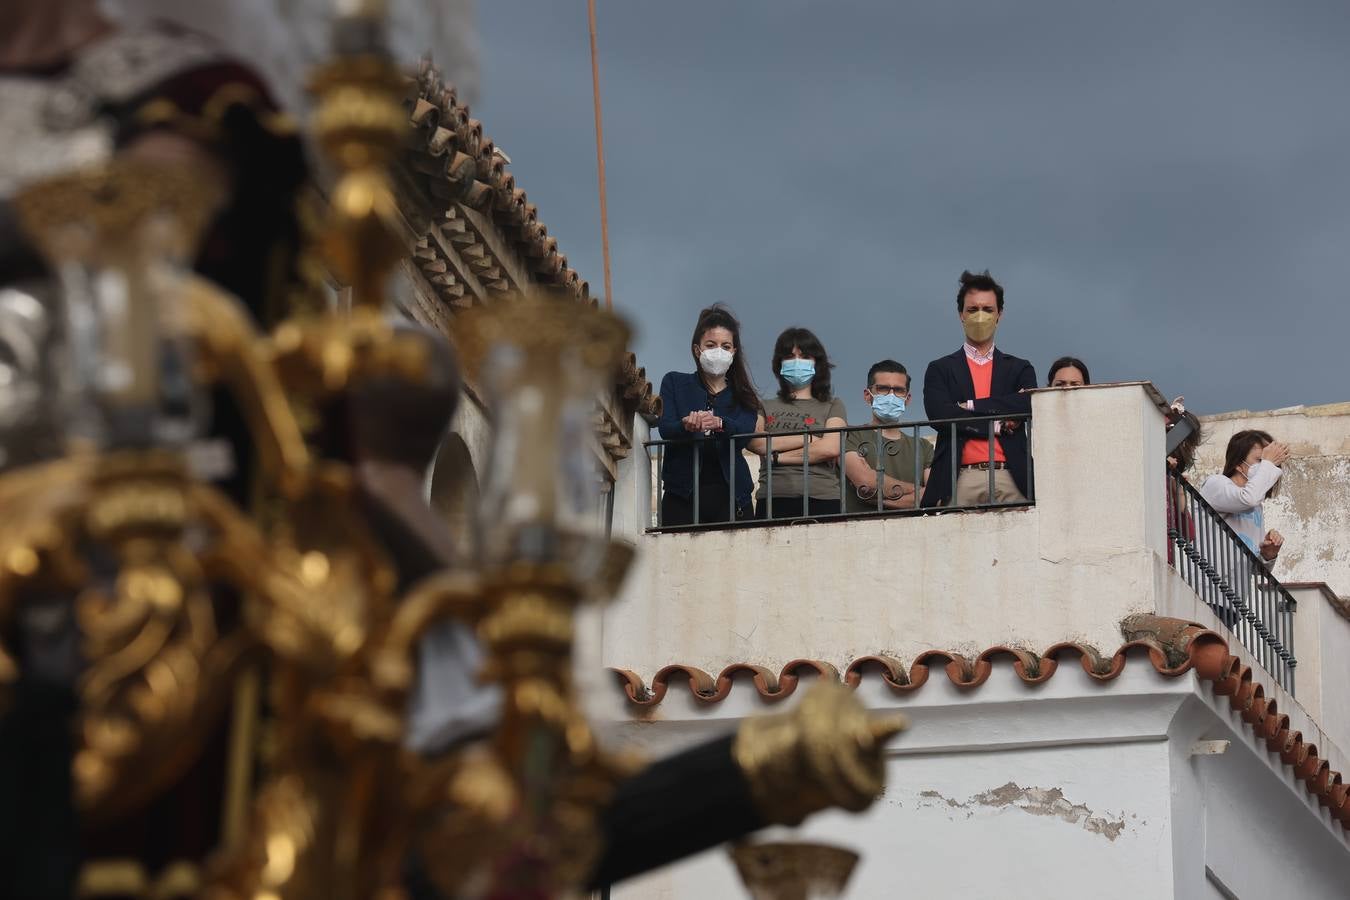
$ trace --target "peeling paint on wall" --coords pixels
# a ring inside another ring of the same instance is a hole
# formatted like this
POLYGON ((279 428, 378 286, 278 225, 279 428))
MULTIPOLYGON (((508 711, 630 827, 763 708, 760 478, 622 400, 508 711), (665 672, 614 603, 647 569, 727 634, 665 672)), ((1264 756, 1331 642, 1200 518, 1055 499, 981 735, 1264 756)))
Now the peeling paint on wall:
POLYGON ((1031 815, 1053 817, 1082 828, 1089 833, 1100 835, 1113 842, 1125 830, 1126 822, 1123 815, 1117 818, 1097 814, 1085 804, 1070 803, 1060 788, 1021 787, 1012 781, 1001 786, 976 794, 964 801, 959 801, 932 790, 920 791, 921 806, 941 806, 965 812, 968 819, 977 807, 987 807, 996 809, 1013 808, 1031 815))

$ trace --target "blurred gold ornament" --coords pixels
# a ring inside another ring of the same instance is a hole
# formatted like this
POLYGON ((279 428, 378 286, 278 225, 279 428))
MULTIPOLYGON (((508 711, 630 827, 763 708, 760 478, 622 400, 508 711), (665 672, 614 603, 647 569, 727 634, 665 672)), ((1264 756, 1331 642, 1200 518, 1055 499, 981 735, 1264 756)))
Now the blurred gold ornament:
POLYGON ((856 852, 841 847, 803 841, 776 841, 772 842, 743 842, 730 847, 730 854, 741 878, 753 900, 825 900, 842 896, 859 858, 856 852))
MULTIPOLYGON (((459 385, 445 349, 384 319, 384 281, 408 248, 387 170, 407 131, 405 82, 384 53, 380 2, 348 0, 335 26, 336 58, 317 72, 314 134, 335 170, 323 247, 333 272, 353 290, 350 311, 295 315, 264 338, 237 302, 183 267, 221 197, 192 172, 119 163, 37 187, 16 200, 21 219, 66 279, 73 299, 96 311, 114 281, 121 310, 92 344, 107 368, 89 388, 110 422, 107 441, 73 442, 69 457, 0 476, 0 636, 23 610, 74 610, 87 666, 80 683, 79 744, 74 766, 78 801, 90 819, 116 818, 160 791, 195 758, 230 693, 241 662, 265 658, 274 731, 266 779, 253 797, 250 825, 203 870, 182 875, 212 900, 353 900, 401 898, 404 864, 414 851, 437 886, 451 895, 519 891, 552 896, 581 889, 603 850, 599 817, 633 764, 603 751, 582 711, 572 680, 576 614, 581 605, 614 597, 634 554, 632 545, 608 540, 587 504, 600 492, 592 446, 596 399, 611 381, 631 334, 623 321, 567 294, 535 289, 456 315, 454 340, 494 413, 494 441, 478 521, 479 554, 474 572, 439 572, 400 592, 400 574, 368 519, 353 460, 314 440, 331 409, 382 400, 398 390, 454 391, 459 385), (250 514, 191 474, 183 440, 161 442, 144 428, 160 398, 164 350, 186 348, 194 390, 222 383, 238 401, 261 460, 261 513, 250 514), (470 625, 487 653, 480 677, 502 691, 500 718, 489 738, 441 760, 425 760, 404 747, 419 642, 429 628, 450 619, 470 625), (240 615, 221 615, 218 595, 237 601, 240 615), (298 408, 317 426, 303 432, 298 408)), ((874 719, 838 686, 810 691, 793 713, 744 723, 733 752, 764 817, 788 824, 829 805, 861 810, 882 790, 882 745, 904 720, 874 719)), ((0 699, 21 674, 14 654, 0 642, 0 699)), ((107 884, 150 884, 145 872, 110 868, 107 884)))
POLYGON ((145 225, 160 216, 172 222, 171 248, 179 258, 189 258, 225 196, 220 185, 205 172, 189 165, 165 166, 123 157, 93 169, 81 170, 41 181, 19 192, 12 200, 21 224, 49 261, 76 257, 120 254, 132 250, 145 225))
POLYGON ((884 748, 887 740, 907 727, 907 719, 899 713, 872 715, 852 696, 849 689, 835 682, 822 681, 813 686, 797 707, 788 713, 747 719, 738 732, 733 752, 748 781, 757 807, 768 820, 776 824, 797 825, 810 813, 833 807, 856 812, 866 808, 883 790, 885 782, 884 748))

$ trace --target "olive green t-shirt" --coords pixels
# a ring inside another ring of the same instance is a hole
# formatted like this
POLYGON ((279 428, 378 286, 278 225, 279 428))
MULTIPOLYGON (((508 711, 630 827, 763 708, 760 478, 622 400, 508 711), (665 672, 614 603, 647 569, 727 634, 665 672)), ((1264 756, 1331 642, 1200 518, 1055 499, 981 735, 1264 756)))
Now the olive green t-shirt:
MULTIPOLYGON (((845 404, 836 397, 826 401, 811 399, 797 399, 785 401, 775 396, 764 400, 765 432, 797 432, 814 428, 825 428, 828 420, 833 417, 847 422, 845 404)), ((810 482, 808 495, 813 499, 836 500, 840 497, 839 470, 834 461, 813 463, 808 466, 810 482)), ((773 468, 772 487, 775 497, 803 497, 803 466, 799 463, 789 465, 781 464, 773 468)), ((766 497, 767 470, 770 462, 767 456, 760 468, 758 498, 766 497)), ((828 436, 837 440, 838 433, 828 436)))
MULTIPOLYGON (((915 483, 915 463, 914 442, 910 435, 902 431, 897 439, 882 439, 881 448, 882 469, 886 481, 894 480, 915 483)), ((846 433, 845 453, 856 452, 869 467, 875 471, 877 464, 877 436, 880 431, 852 431, 846 433)), ((845 509, 849 512, 877 511, 878 507, 875 493, 867 501, 858 496, 856 487, 850 482, 847 493, 845 509)), ((927 440, 920 440, 920 479, 923 471, 931 466, 934 448, 927 440)))

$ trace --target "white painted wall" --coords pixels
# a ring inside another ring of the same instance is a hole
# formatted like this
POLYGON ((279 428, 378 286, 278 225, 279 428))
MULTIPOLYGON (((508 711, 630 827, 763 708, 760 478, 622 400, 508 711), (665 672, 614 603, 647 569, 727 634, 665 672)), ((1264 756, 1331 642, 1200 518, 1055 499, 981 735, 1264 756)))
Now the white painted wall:
MULTIPOLYGON (((1268 676, 1255 676, 1263 684, 1267 696, 1276 699, 1280 711, 1291 716, 1291 730, 1301 731, 1306 741, 1315 745, 1335 770, 1350 774, 1350 756, 1346 748, 1350 743, 1350 710, 1346 710, 1347 661, 1350 657, 1349 635, 1336 623, 1326 621, 1317 605, 1304 598, 1295 614, 1295 651, 1300 661, 1295 673, 1297 699, 1282 689, 1268 676)), ((1224 625, 1171 568, 1159 573, 1158 612, 1163 615, 1200 623, 1220 634, 1226 634, 1224 625)), ((1257 673, 1263 671, 1255 657, 1236 641, 1229 639, 1229 651, 1257 673)))
MULTIPOLYGON (((801 830, 801 838, 845 845, 863 856, 849 883, 847 896, 857 898, 909 896, 986 896, 995 892, 1008 897, 1081 898, 1087 885, 1118 891, 1101 897, 1165 897, 1169 888, 1166 756, 1160 744, 1123 744, 939 755, 923 759, 899 758, 887 767, 892 788, 863 816, 828 813, 801 830), (1138 864, 1152 857, 1156 865, 1138 864)), ((614 898, 731 898, 745 895, 727 855, 716 850, 687 865, 675 867, 614 891, 614 898)))
MULTIPOLYGON (((1344 830, 1317 804, 1286 767, 1257 740, 1224 699, 1202 690, 1194 707, 1184 712, 1203 737, 1230 739, 1230 749, 1222 755, 1187 757, 1185 743, 1173 744, 1173 791, 1197 790, 1202 802, 1199 811, 1192 809, 1176 825, 1199 829, 1207 869, 1239 898, 1296 897, 1336 900, 1347 896, 1346 884, 1350 878, 1350 843, 1344 830), (1207 713, 1192 712, 1203 703, 1207 713)), ((1189 870, 1192 885, 1199 873, 1189 870)), ((1178 897, 1193 896, 1179 891, 1178 897)))
POLYGON ((1039 651, 1063 640, 1080 640, 1111 651, 1120 643, 1119 620, 1130 613, 1153 610, 1158 560, 1165 560, 1162 416, 1142 385, 1127 385, 1092 390, 1038 393, 1034 398, 1033 448, 1037 461, 1037 507, 1030 509, 642 536, 642 558, 624 595, 605 617, 605 663, 648 675, 671 661, 714 670, 736 660, 775 666, 800 657, 819 658, 841 666, 858 656, 884 652, 907 659, 933 648, 977 653, 997 644, 1014 643, 1039 651))
MULTIPOLYGON (((1193 675, 1166 679, 1135 653, 1120 678, 1102 686, 1067 664, 1042 686, 1026 686, 1001 661, 985 686, 965 692, 937 673, 915 694, 896 694, 875 677, 865 678, 857 694, 872 709, 905 709, 914 725, 893 748, 886 796, 865 816, 823 815, 800 830, 806 838, 850 846, 864 854, 847 896, 979 896, 1207 898, 1344 897, 1350 852, 1345 833, 1227 706, 1193 675), (1231 749, 1220 756, 1191 757, 1196 740, 1227 740, 1231 749)), ((627 591, 602 622, 604 661, 650 678, 659 667, 678 661, 715 672, 742 660, 777 668, 792 659, 813 656, 841 666, 858 656, 882 652, 908 661, 930 647, 973 653, 1007 642, 1040 651, 1061 640, 1083 640, 1110 654, 1121 644, 1120 619, 1145 609, 1224 629, 1166 560, 1162 418, 1148 389, 1136 385, 1034 395, 1038 495, 1035 509, 641 536, 642 555, 627 591)), ((1301 705, 1259 673, 1268 693, 1335 769, 1347 771, 1349 623, 1305 598, 1296 618, 1301 705)), ((663 702, 634 721, 634 710, 613 685, 593 710, 613 737, 656 757, 735 727, 747 715, 785 710, 803 694, 777 704, 760 698, 747 676, 739 676, 726 700, 707 705, 675 682, 663 702)), ((615 898, 737 897, 744 893, 725 851, 717 850, 615 889, 615 898)), ((649 512, 649 482, 624 487, 636 522, 649 512)), ((1229 647, 1250 666, 1255 662, 1233 639, 1229 647)))
POLYGON ((1120 643, 1118 621, 1126 614, 1150 610, 1151 555, 1141 548, 1083 552, 1075 558, 1047 558, 1040 550, 1040 517, 1035 509, 983 514, 893 519, 643 537, 641 561, 624 596, 606 616, 606 663, 648 673, 673 661, 716 670, 734 660, 775 666, 800 657, 819 658, 842 666, 858 656, 882 652, 907 658, 932 648, 976 652, 1007 642, 1043 649, 1060 640, 1073 639, 1111 648, 1120 643))
MULTIPOLYGON (((801 838, 850 847, 863 855, 846 895, 853 898, 981 896, 1060 898, 1194 898, 1215 896, 1205 870, 1210 869, 1241 898, 1281 897, 1338 898, 1350 861, 1350 843, 1279 763, 1250 737, 1250 731, 1192 675, 1171 679, 1156 674, 1144 654, 1135 654, 1118 680, 1102 685, 1067 667, 1041 686, 1027 687, 1003 664, 983 687, 970 693, 937 678, 914 694, 896 695, 877 680, 864 680, 858 694, 871 709, 903 709, 913 725, 892 744, 886 794, 861 817, 835 812, 812 818, 798 831, 776 829, 771 839, 801 838), (1231 748, 1222 756, 1192 757, 1189 750, 1197 739, 1229 739, 1231 748), (1299 891, 1274 890, 1281 879, 1299 891)), ((666 700, 656 719, 622 729, 654 756, 725 729, 766 706, 746 690, 712 706, 666 700)), ((745 896, 725 851, 720 849, 615 888, 613 896, 624 900, 745 896)))
MULTIPOLYGON (((1166 561, 1163 421, 1152 394, 1142 385, 1117 385, 1070 391, 1042 391, 1034 395, 1033 447, 1037 463, 1037 505, 1032 509, 639 536, 640 554, 623 596, 603 616, 603 664, 633 670, 646 679, 668 663, 691 665, 715 674, 732 662, 750 662, 775 670, 797 658, 818 658, 841 668, 862 655, 885 654, 907 662, 930 648, 974 654, 1008 643, 1039 653, 1059 641, 1081 641, 1110 655, 1122 641, 1119 624, 1126 615, 1147 611, 1204 623, 1223 634, 1224 628, 1166 561)), ((1298 692, 1307 698, 1306 711, 1339 748, 1350 743, 1350 626, 1321 601, 1301 604, 1295 616, 1298 692)), ((639 523, 650 513, 649 466, 626 468, 617 506, 639 523)), ((1259 670, 1254 657, 1238 653, 1259 670)))
POLYGON ((1299 702, 1341 748, 1350 748, 1350 623, 1336 610, 1327 594, 1329 589, 1317 586, 1291 588, 1291 592, 1298 604, 1295 620, 1295 637, 1299 665, 1297 671, 1300 678, 1297 688, 1299 702))
POLYGON ((651 428, 640 415, 635 415, 631 423, 632 432, 632 449, 627 457, 619 463, 615 490, 614 513, 612 532, 614 536, 634 541, 639 539, 652 520, 652 492, 653 470, 643 449, 644 442, 651 439, 651 428))

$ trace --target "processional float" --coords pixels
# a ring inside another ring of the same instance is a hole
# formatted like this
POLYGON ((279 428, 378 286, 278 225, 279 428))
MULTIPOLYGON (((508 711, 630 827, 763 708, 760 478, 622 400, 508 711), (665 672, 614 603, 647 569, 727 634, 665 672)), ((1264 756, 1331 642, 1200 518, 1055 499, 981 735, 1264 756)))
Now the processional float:
MULTIPOLYGON (((247 825, 178 889, 210 898, 400 898, 425 890, 449 897, 566 897, 773 823, 794 825, 816 809, 866 807, 883 787, 882 745, 903 723, 869 717, 843 687, 821 685, 789 714, 748 719, 736 734, 647 767, 603 750, 572 687, 574 621, 581 604, 607 600, 623 576, 633 548, 596 535, 579 513, 595 483, 584 449, 596 396, 611 379, 629 338, 622 320, 589 304, 539 291, 456 313, 453 328, 458 360, 492 411, 494 429, 473 564, 411 572, 360 502, 361 480, 347 443, 362 440, 361 410, 416 395, 446 423, 461 386, 456 354, 438 335, 392 323, 384 314, 386 277, 405 253, 389 171, 408 132, 407 84, 384 50, 380 4, 346 3, 335 24, 335 55, 314 77, 313 135, 334 173, 318 248, 335 278, 350 288, 350 307, 297 313, 264 335, 237 299, 190 271, 197 243, 222 196, 199 171, 120 160, 30 186, 14 200, 20 221, 61 283, 61 375, 44 398, 64 421, 63 456, 9 470, 0 480, 0 701, 27 664, 20 623, 50 610, 71 611, 81 659, 72 777, 75 806, 83 822, 117 822, 190 767, 246 671, 265 671, 273 732, 264 774, 250 789, 247 825), (482 681, 500 693, 500 709, 490 733, 433 758, 409 750, 404 739, 420 639, 446 620, 471 628, 483 650, 482 681), (255 503, 245 504, 215 488, 193 465, 201 395, 223 386, 242 411, 257 459, 255 503), (683 833, 676 849, 662 848, 662 835, 683 833)), ((735 859, 756 897, 820 896, 837 890, 852 864, 849 853, 811 845, 738 846, 735 859)))

